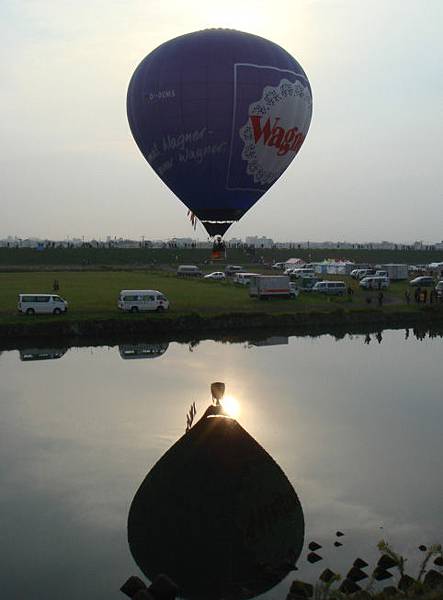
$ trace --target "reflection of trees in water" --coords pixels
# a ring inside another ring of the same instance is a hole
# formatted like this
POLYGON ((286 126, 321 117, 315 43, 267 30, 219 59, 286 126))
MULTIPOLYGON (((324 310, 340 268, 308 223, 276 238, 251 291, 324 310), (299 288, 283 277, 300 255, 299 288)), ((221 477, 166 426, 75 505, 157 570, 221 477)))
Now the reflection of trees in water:
POLYGON ((200 420, 172 446, 147 475, 133 499, 128 520, 128 537, 131 553, 141 569, 151 580, 160 573, 167 573, 179 586, 181 596, 209 600, 251 598, 273 587, 293 569, 302 549, 304 537, 304 519, 301 505, 292 485, 272 457, 233 419, 228 417, 220 406, 210 406, 200 420))

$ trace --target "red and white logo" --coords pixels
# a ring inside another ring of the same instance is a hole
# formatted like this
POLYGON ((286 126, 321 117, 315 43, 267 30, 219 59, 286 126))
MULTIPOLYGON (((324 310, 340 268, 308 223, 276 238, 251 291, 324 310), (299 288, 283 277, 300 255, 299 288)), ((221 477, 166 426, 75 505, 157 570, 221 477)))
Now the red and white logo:
POLYGON ((240 136, 244 143, 242 157, 247 163, 246 172, 254 178, 254 182, 264 185, 270 185, 281 175, 296 155, 302 144, 309 128, 312 114, 312 99, 309 87, 304 85, 298 80, 293 83, 283 78, 277 87, 265 87, 261 99, 251 104, 248 111, 248 120, 240 130, 240 136))

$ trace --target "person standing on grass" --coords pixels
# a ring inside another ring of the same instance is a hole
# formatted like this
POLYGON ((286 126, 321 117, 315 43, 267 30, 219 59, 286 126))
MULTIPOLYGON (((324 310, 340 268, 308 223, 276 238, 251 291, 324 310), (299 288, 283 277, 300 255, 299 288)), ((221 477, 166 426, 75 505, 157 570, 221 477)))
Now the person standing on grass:
POLYGON ((384 296, 382 291, 381 290, 378 294, 378 304, 380 307, 384 304, 383 303, 384 296))
POLYGON ((428 295, 427 289, 424 289, 423 292, 423 303, 426 304, 427 300, 427 293, 428 295))
POLYGON ((418 303, 420 303, 421 289, 420 287, 417 287, 414 293, 415 302, 418 303))
POLYGON ((405 295, 404 293, 406 302, 409 306, 410 302, 410 294, 409 290, 405 290, 405 295))
POLYGON ((348 286, 347 291, 347 293, 349 301, 352 301, 353 296, 354 292, 354 291, 351 286, 348 286))

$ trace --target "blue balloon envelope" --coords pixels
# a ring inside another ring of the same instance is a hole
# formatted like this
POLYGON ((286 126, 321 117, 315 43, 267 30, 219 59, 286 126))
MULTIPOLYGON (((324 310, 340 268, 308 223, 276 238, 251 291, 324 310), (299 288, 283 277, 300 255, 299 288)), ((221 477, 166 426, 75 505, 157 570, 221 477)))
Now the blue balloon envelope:
POLYGON ((203 224, 210 235, 223 235, 230 225, 241 218, 260 198, 284 172, 298 152, 306 136, 312 116, 312 95, 308 79, 298 62, 281 47, 263 38, 234 30, 212 29, 188 34, 166 42, 145 57, 135 71, 129 85, 127 99, 127 110, 130 127, 136 142, 147 161, 163 181, 203 224))

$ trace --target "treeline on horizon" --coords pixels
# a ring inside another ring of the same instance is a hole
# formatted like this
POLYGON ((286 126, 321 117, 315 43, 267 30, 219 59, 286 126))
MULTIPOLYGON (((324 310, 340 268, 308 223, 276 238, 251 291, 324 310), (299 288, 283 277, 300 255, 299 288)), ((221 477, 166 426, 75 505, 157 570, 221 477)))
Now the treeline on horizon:
MULTIPOLYGON (((0 267, 52 265, 63 266, 111 266, 115 265, 136 266, 146 265, 152 267, 173 264, 198 264, 209 262, 211 253, 208 248, 98 248, 88 247, 66 248, 55 247, 42 249, 16 248, 0 248, 0 267)), ((251 264, 282 262, 290 258, 300 258, 308 262, 320 262, 326 259, 348 260, 362 264, 377 264, 396 263, 412 265, 425 265, 429 263, 443 261, 443 252, 434 250, 340 249, 315 248, 277 249, 229 248, 227 252, 227 260, 220 263, 251 264)), ((213 269, 217 270, 216 262, 213 269)))

